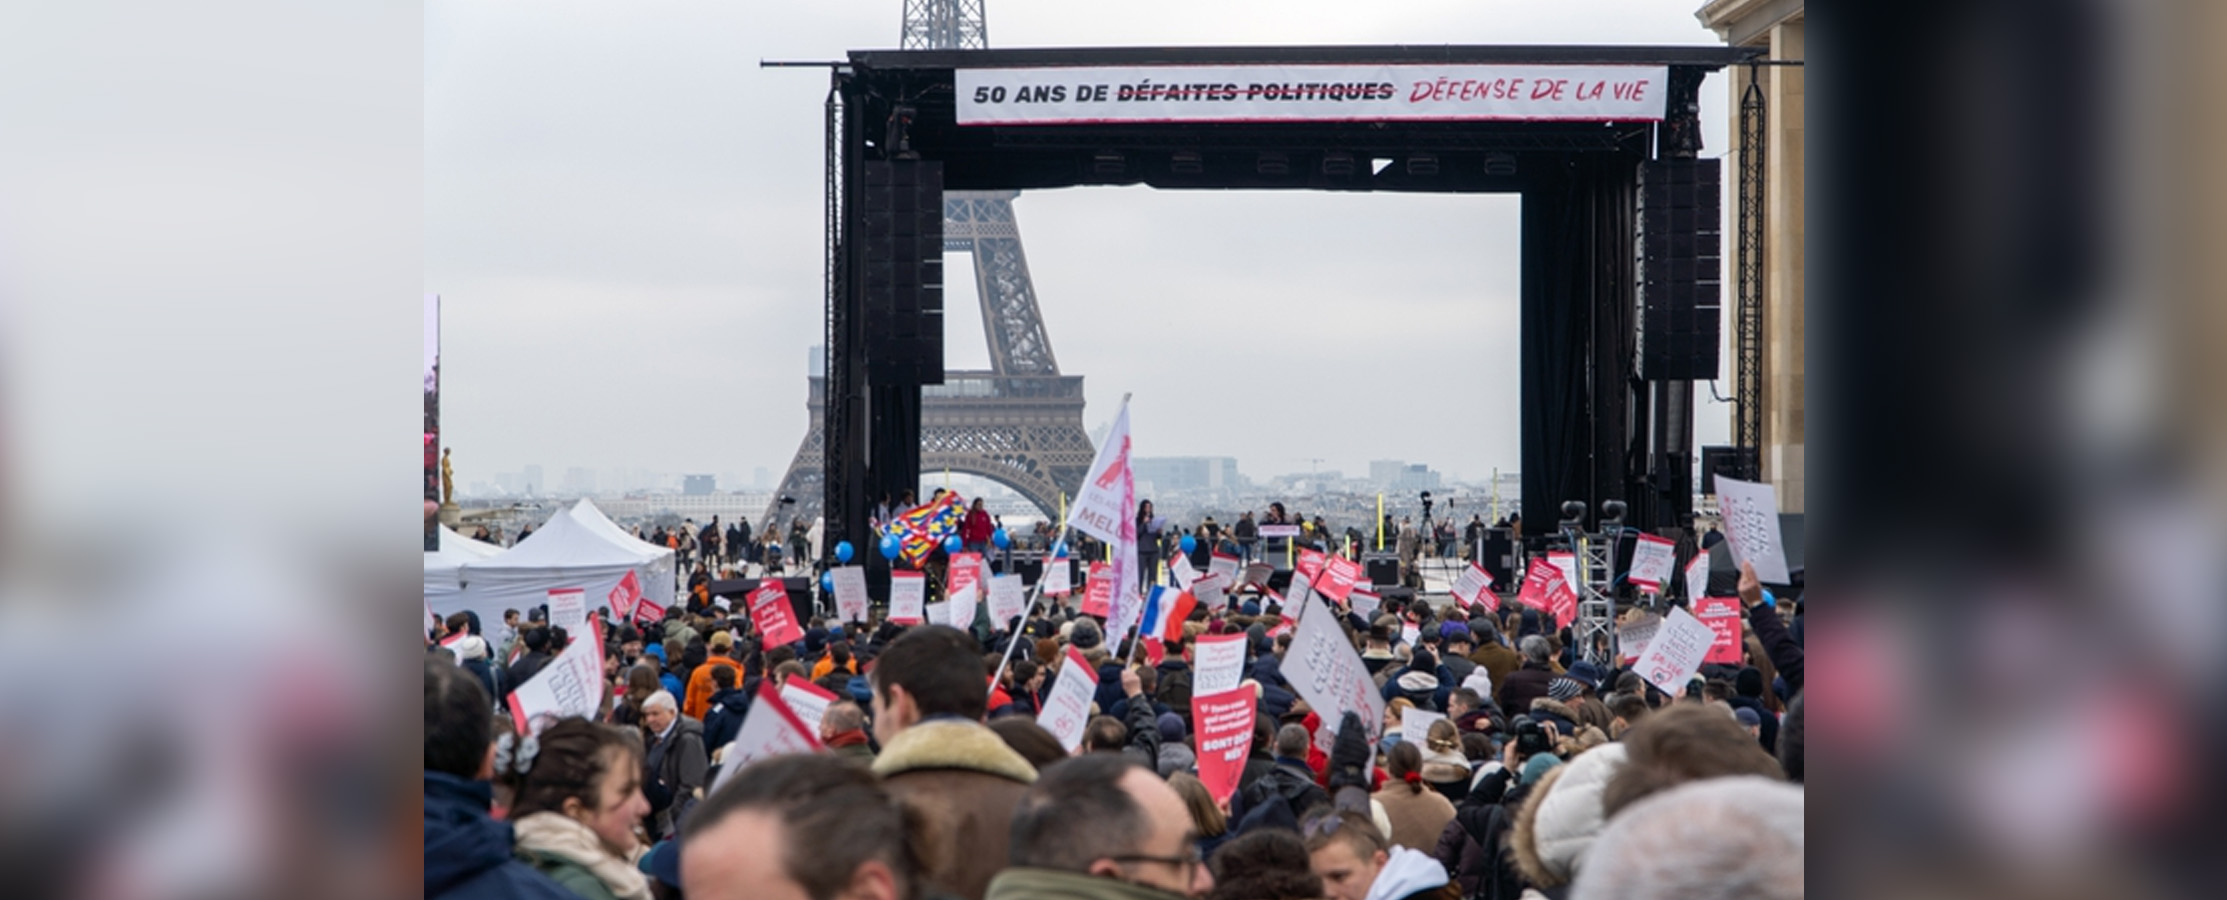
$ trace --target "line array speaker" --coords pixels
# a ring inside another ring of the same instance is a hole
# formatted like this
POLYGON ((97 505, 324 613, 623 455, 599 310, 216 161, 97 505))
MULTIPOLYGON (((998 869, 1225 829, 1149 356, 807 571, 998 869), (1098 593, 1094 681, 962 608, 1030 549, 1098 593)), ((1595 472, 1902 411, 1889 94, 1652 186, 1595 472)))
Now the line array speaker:
POLYGON ((863 162, 860 200, 861 286, 866 316, 868 378, 878 384, 941 384, 944 369, 943 338, 943 165, 940 161, 892 160, 863 162))
POLYGON ((1651 380, 1711 380, 1718 376, 1721 321, 1721 165, 1718 159, 1669 159, 1643 162, 1639 171, 1637 248, 1639 325, 1637 339, 1640 377, 1651 380))

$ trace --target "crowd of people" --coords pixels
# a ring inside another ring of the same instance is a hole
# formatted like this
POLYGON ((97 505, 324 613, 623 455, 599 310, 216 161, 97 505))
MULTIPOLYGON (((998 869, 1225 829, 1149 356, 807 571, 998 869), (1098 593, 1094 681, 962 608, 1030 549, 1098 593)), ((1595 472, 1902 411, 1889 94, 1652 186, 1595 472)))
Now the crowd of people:
POLYGON ((596 712, 521 735, 499 700, 575 640, 534 610, 487 636, 470 613, 453 617, 429 635, 425 679, 426 896, 433 897, 727 898, 1073 898, 1077 900, 1495 898, 1795 897, 1803 892, 1803 659, 1800 606, 1773 599, 1745 570, 1736 588, 1744 607, 1741 663, 1709 666, 1667 694, 1634 671, 1590 661, 1537 610, 1508 601, 1492 612, 1389 597, 1370 619, 1330 606, 1387 704, 1379 741, 1356 712, 1313 709, 1282 672, 1292 638, 1273 596, 1241 592, 1220 609, 1194 609, 1156 665, 1069 601, 1039 603, 1002 627, 979 618, 974 628, 810 619, 802 641, 766 647, 745 614, 674 606, 660 622, 601 623, 606 693, 596 712), (1219 803, 1198 777, 1191 666, 1199 636, 1244 634, 1244 686, 1258 697, 1251 746, 1234 794, 1219 803), (799 679, 834 695, 817 728, 824 751, 757 758, 722 780, 726 758, 761 692, 799 679), (1081 744, 1071 752, 1035 721, 1071 652, 1095 670, 1097 688, 1081 744), (1420 743, 1402 740, 1401 715, 1410 708, 1443 714, 1420 743))

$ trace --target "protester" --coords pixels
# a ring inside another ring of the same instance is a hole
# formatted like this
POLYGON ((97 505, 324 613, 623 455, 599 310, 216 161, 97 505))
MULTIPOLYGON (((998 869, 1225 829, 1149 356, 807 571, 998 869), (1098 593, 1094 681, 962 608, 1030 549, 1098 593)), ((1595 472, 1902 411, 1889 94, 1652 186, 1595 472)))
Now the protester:
POLYGON ((1627 732, 1621 744, 1626 751, 1626 761, 1604 787, 1602 794, 1603 812, 1610 817, 1643 797, 1686 782, 1723 776, 1756 775, 1783 781, 1784 773, 1777 761, 1764 752, 1754 740, 1723 712, 1700 705, 1680 704, 1655 712, 1627 732))
POLYGON ((514 690, 528 681, 553 659, 550 649, 552 635, 548 626, 529 626, 521 635, 520 640, 526 649, 525 653, 509 665, 504 674, 503 682, 514 690))
POLYGON ((1392 846, 1369 816, 1349 809, 1320 811, 1303 822, 1300 830, 1309 854, 1310 869, 1322 879, 1327 900, 1396 900, 1434 896, 1448 881, 1445 868, 1430 855, 1402 846, 1392 846))
POLYGON ((1302 724, 1287 724, 1277 731, 1274 743, 1274 768, 1232 798, 1231 817, 1239 822, 1237 831, 1244 834, 1258 827, 1296 828, 1301 815, 1319 806, 1327 806, 1331 800, 1328 792, 1317 783, 1307 761, 1312 737, 1302 724))
POLYGON ((838 897, 866 900, 912 900, 926 896, 919 813, 894 799, 870 772, 846 760, 823 754, 792 754, 755 761, 738 772, 693 813, 681 845, 681 878, 689 900, 827 900, 838 897))
POLYGON ((1207 900, 1315 900, 1324 896, 1322 881, 1310 868, 1306 846, 1296 832, 1282 829, 1265 829, 1235 837, 1223 845, 1210 859, 1210 869, 1216 883, 1207 900))
POLYGON ((1069 756, 1056 737, 1047 732, 1032 719, 1018 716, 1009 716, 990 721, 989 726, 1012 749, 1039 770, 1069 756))
POLYGON ((857 703, 848 700, 831 703, 824 712, 820 725, 819 737, 825 746, 835 754, 870 763, 875 755, 866 729, 865 713, 857 703))
POLYGON ((733 634, 725 629, 713 631, 708 642, 708 656, 689 673, 686 682, 686 692, 681 709, 684 715, 700 721, 709 715, 711 698, 717 689, 711 674, 718 668, 730 668, 739 679, 745 669, 743 663, 736 655, 733 634))
POLYGON ((1185 743, 1187 734, 1184 718, 1171 712, 1159 716, 1155 724, 1159 739, 1155 760, 1155 770, 1164 778, 1191 768, 1196 764, 1196 755, 1192 747, 1185 743))
POLYGON ((514 857, 513 826, 490 817, 495 748, 491 698, 476 678, 454 665, 431 657, 424 661, 424 897, 442 900, 570 900, 573 894, 514 857))
POLYGON ((1197 834, 1183 800, 1164 780, 1114 754, 1091 754, 1062 761, 1047 768, 1025 794, 1011 820, 1010 867, 995 876, 987 895, 994 900, 1030 900, 1047 897, 1074 900, 1164 900, 1171 897, 1204 897, 1214 879, 1198 855, 1197 834))
POLYGON ((1421 750, 1415 743, 1403 742, 1394 746, 1386 756, 1390 779, 1385 787, 1372 795, 1372 799, 1383 806, 1391 826, 1386 838, 1393 845, 1428 851, 1434 848, 1447 823, 1454 818, 1455 808, 1447 798, 1425 786, 1422 771, 1423 766, 1421 750))
POLYGON ((870 672, 874 733, 883 747, 872 766, 895 796, 927 812, 924 822, 933 856, 926 861, 929 880, 969 900, 980 900, 1006 854, 1016 805, 1036 777, 1035 769, 984 724, 988 673, 982 665, 982 649, 968 634, 947 626, 930 625, 909 629, 880 652, 870 672))
POLYGON ((1557 675, 1551 666, 1552 646, 1544 636, 1531 635, 1520 639, 1519 645, 1522 661, 1521 666, 1503 678, 1495 676, 1494 684, 1498 686, 1499 694, 1496 698, 1498 705, 1510 715, 1529 713, 1533 700, 1550 695, 1550 684, 1557 675))
POLYGON ((1458 804, 1468 793, 1473 773, 1467 759, 1461 751, 1461 736, 1452 719, 1440 719, 1431 722, 1423 747, 1421 773, 1423 783, 1454 804, 1458 804))
POLYGON ((1701 780, 1653 795, 1614 815, 1593 844, 1569 895, 1574 900, 1663 900, 1734 895, 1755 900, 1790 900, 1804 896, 1804 795, 1801 789, 1768 778, 1749 776, 1701 780))
POLYGON ((1600 797, 1605 786, 1627 759, 1623 745, 1613 744, 1585 753, 1548 773, 1524 800, 1507 843, 1520 872, 1532 887, 1551 890, 1568 884, 1583 865, 1592 842, 1607 820, 1600 797))
POLYGON ((583 900, 651 900, 646 877, 634 865, 646 848, 636 840, 634 827, 651 810, 642 790, 640 748, 632 736, 619 728, 567 717, 533 737, 498 741, 495 765, 512 786, 511 816, 520 857, 583 900))
POLYGON ((738 673, 730 666, 712 666, 711 670, 714 690, 709 702, 709 712, 702 721, 704 746, 712 752, 724 747, 735 738, 746 720, 754 698, 752 692, 740 686, 738 673))
POLYGON ((643 790, 650 800, 650 833, 655 840, 674 836, 676 824, 698 798, 700 790, 707 786, 708 754, 703 739, 703 728, 699 721, 680 714, 671 695, 660 691, 650 696, 643 704, 643 725, 651 743, 643 763, 643 790))
POLYGON ((1493 686, 1503 685, 1509 675, 1523 663, 1519 653, 1502 642, 1499 631, 1490 616, 1471 619, 1470 628, 1477 647, 1469 656, 1478 667, 1486 672, 1493 686))
POLYGON ((1215 802, 1209 790, 1195 775, 1184 771, 1165 776, 1169 786, 1175 789, 1184 802, 1194 827, 1198 852, 1202 859, 1211 858, 1219 847, 1232 837, 1224 810, 1215 802))

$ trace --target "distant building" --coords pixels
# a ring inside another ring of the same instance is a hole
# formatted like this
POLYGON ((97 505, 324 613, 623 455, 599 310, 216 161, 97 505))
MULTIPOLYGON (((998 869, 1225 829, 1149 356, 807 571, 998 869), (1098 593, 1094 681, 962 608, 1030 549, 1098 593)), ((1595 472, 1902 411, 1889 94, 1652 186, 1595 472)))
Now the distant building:
POLYGON ((523 472, 523 482, 521 486, 521 492, 527 496, 531 496, 547 488, 543 475, 543 467, 536 464, 525 466, 523 472))
POLYGON ((1243 483, 1238 473, 1236 460, 1232 457, 1139 457, 1132 460, 1136 480, 1150 483, 1156 491, 1215 490, 1240 487, 1243 483))
POLYGON ((683 476, 682 494, 686 496, 704 496, 712 494, 716 491, 716 476, 709 474, 691 474, 683 476))
POLYGON ((1426 464, 1391 460, 1370 461, 1369 481, 1381 490, 1388 492, 1403 492, 1442 489, 1442 474, 1429 469, 1426 464))

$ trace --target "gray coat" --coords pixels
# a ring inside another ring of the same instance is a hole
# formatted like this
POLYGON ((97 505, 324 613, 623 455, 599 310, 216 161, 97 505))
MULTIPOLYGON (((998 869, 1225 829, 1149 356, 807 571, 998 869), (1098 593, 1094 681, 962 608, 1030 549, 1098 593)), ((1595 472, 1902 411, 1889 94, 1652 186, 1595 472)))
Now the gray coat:
POLYGON ((652 811, 653 823, 659 837, 672 835, 675 820, 689 809, 697 799, 695 791, 707 788, 708 753, 704 745, 702 724, 698 719, 678 717, 671 733, 651 745, 644 761, 656 783, 665 787, 671 794, 665 805, 652 811))

